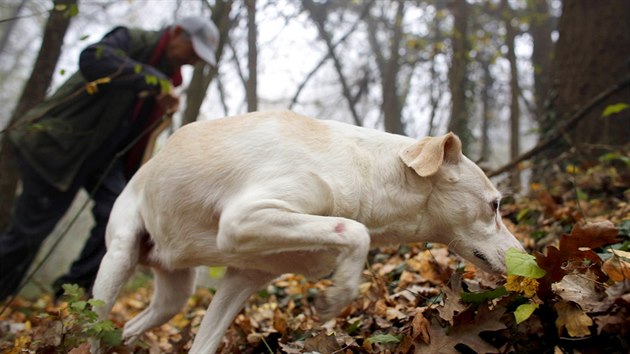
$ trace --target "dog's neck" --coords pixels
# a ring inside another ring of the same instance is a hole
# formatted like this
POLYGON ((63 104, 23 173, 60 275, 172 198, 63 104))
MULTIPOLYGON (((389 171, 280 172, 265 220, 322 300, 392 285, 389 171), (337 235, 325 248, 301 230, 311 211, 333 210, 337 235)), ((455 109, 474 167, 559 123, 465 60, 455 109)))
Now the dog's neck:
POLYGON ((418 176, 412 169, 407 167, 400 159, 396 158, 393 162, 397 166, 389 171, 398 171, 394 174, 380 174, 379 177, 385 177, 375 182, 386 188, 373 188, 370 213, 364 222, 370 232, 373 246, 392 244, 428 241, 432 234, 432 224, 425 213, 418 213, 418 209, 425 209, 433 187, 430 179, 418 176))

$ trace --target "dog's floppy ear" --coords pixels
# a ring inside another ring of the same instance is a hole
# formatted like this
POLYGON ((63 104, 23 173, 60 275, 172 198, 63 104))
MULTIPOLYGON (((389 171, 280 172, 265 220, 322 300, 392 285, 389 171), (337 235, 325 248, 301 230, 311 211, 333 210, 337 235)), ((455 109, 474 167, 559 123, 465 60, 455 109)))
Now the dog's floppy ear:
POLYGON ((427 177, 435 174, 443 163, 457 163, 461 160, 462 147, 460 139, 450 131, 449 133, 440 137, 424 137, 414 144, 403 149, 399 152, 399 156, 406 165, 416 171, 416 173, 422 177, 427 177))

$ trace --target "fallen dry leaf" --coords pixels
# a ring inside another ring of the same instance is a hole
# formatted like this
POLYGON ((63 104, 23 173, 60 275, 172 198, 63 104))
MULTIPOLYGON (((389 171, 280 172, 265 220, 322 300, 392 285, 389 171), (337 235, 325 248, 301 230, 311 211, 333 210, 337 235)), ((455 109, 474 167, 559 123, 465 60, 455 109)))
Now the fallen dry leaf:
POLYGON ((628 319, 624 319, 623 316, 620 316, 617 314, 613 315, 608 315, 598 316, 594 317, 594 320, 597 325, 597 331, 599 335, 603 332, 615 333, 619 333, 621 328, 628 328, 628 319))
POLYGON ((618 231, 610 221, 601 221, 583 225, 577 224, 574 226, 570 235, 564 234, 560 237, 559 247, 549 246, 548 245, 546 255, 539 252, 534 252, 538 265, 546 271, 546 275, 538 280, 540 285, 537 293, 542 300, 552 299, 554 295, 551 289, 552 284, 560 281, 565 275, 570 274, 575 271, 580 272, 592 271, 597 277, 599 281, 605 281, 607 277, 601 270, 602 260, 592 249, 597 248, 614 243, 617 239, 618 231))
POLYGON ((607 310, 609 304, 601 300, 606 297, 605 290, 596 280, 592 273, 588 272, 584 274, 571 274, 567 275, 559 282, 552 284, 552 288, 553 292, 566 301, 571 301, 579 305, 581 309, 587 312, 595 312, 607 310))
POLYGON ((426 250, 407 261, 407 265, 415 272, 428 281, 437 285, 446 283, 449 279, 451 275, 450 266, 449 266, 452 260, 448 255, 448 249, 444 248, 435 248, 437 249, 426 250))
POLYGON ((608 220, 603 220, 584 224, 578 223, 574 226, 570 235, 566 242, 574 243, 577 246, 571 248, 587 247, 593 249, 605 246, 617 242, 618 230, 612 222, 608 220))
POLYGON ((341 348, 333 335, 327 336, 325 332, 323 331, 316 336, 307 338, 304 343, 304 351, 308 352, 331 353, 335 352, 341 348))
POLYGON ((455 315, 464 311, 469 307, 461 301, 461 297, 460 295, 462 291, 461 284, 461 273, 454 273, 450 281, 450 287, 446 287, 442 289, 444 293, 445 299, 444 305, 437 308, 439 312, 441 318, 447 321, 452 325, 454 323, 454 319, 455 315))
POLYGON ((412 321, 412 333, 411 338, 415 341, 421 340, 423 343, 428 344, 430 343, 430 339, 429 330, 430 322, 426 319, 421 311, 417 311, 417 312, 412 321))
POLYGON ((555 322, 559 335, 561 335, 564 328, 566 328, 568 335, 572 337, 584 337, 592 334, 589 328, 593 323, 592 319, 574 304, 562 300, 553 307, 557 310, 558 317, 555 322))
POLYGON ((304 351, 303 346, 301 342, 298 342, 301 344, 297 344, 287 345, 282 343, 278 343, 282 351, 283 352, 287 354, 300 354, 304 353, 304 351))
POLYGON ((626 252, 617 250, 610 250, 614 255, 603 263, 602 267, 602 271, 608 275, 610 279, 616 282, 622 281, 630 278, 630 262, 626 261, 625 258, 630 259, 630 252, 626 252))
POLYGON ((459 344, 464 344, 473 350, 479 353, 495 353, 500 351, 478 335, 482 332, 489 331, 498 331, 506 328, 506 325, 499 320, 505 312, 505 309, 498 309, 491 311, 486 305, 480 305, 476 311, 471 308, 457 318, 457 324, 448 329, 441 326, 435 318, 430 321, 429 330, 430 343, 426 346, 419 342, 414 353, 438 353, 442 354, 459 353, 455 347, 459 344))
POLYGON ((90 346, 88 343, 84 343, 77 347, 72 349, 67 353, 70 354, 90 354, 90 346))

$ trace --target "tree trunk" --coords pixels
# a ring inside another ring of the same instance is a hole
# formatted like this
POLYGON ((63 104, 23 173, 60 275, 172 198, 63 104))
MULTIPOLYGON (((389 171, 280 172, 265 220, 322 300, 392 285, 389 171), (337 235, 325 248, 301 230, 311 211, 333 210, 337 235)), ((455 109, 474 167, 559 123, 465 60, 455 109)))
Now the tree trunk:
POLYGON ((256 5, 256 0, 247 0, 247 5, 248 20, 247 24, 248 30, 248 77, 246 91, 248 112, 252 112, 258 110, 257 81, 257 56, 258 52, 257 43, 256 5))
POLYGON ((404 134, 404 128, 401 119, 401 112, 402 108, 399 96, 398 83, 398 74, 400 70, 400 45, 402 38, 402 25, 404 14, 404 10, 405 4, 404 0, 399 0, 397 3, 397 12, 394 21, 393 33, 390 41, 389 56, 388 60, 384 64, 384 70, 382 75, 383 105, 384 123, 385 131, 397 134, 404 134))
POLYGON ((352 115, 353 119, 355 125, 361 126, 363 123, 357 112, 353 99, 354 96, 351 91, 350 87, 344 74, 341 61, 335 52, 335 47, 330 36, 325 27, 326 14, 327 12, 326 3, 319 4, 314 2, 313 0, 303 0, 302 4, 309 13, 316 25, 320 36, 326 45, 335 68, 339 77, 339 80, 342 86, 342 93, 348 104, 348 107, 352 115))
POLYGON ((432 136, 437 124, 435 121, 438 111, 438 106, 442 97, 443 92, 442 85, 439 75, 436 69, 438 64, 436 63, 438 55, 441 51, 439 48, 443 40, 441 29, 441 23, 442 21, 440 16, 434 16, 432 27, 435 36, 433 40, 431 60, 430 71, 430 84, 429 89, 431 110, 427 135, 432 136))
MULTIPOLYGON (((563 13, 559 23, 559 38, 557 44, 553 63, 552 90, 556 95, 551 103, 551 114, 546 115, 541 128, 543 134, 553 132, 586 103, 603 91, 629 76, 628 61, 630 57, 630 1, 564 1, 563 6, 563 13)), ((626 88, 621 92, 611 96, 592 110, 579 122, 575 128, 564 135, 564 141, 545 151, 537 162, 538 166, 545 166, 546 162, 572 146, 578 149, 580 158, 596 158, 603 152, 592 147, 628 144, 630 134, 630 109, 609 117, 603 117, 602 112, 608 105, 629 102, 630 88, 626 88)))
MULTIPOLYGON (((298 87, 289 105, 289 109, 292 109, 295 104, 296 104, 301 93, 304 88, 317 71, 331 58, 330 50, 315 66, 304 78, 298 87)), ((346 41, 350 35, 354 33, 356 29, 366 16, 370 9, 374 0, 367 1, 361 10, 359 17, 356 21, 332 46, 333 51, 338 46, 346 41)), ((361 86, 358 93, 354 97, 353 104, 356 104, 361 95, 368 88, 361 86)), ((369 81, 369 75, 366 74, 363 81, 369 81)))
POLYGON ((458 135, 461 140, 464 153, 466 153, 472 140, 472 134, 468 125, 468 111, 467 106, 466 91, 468 84, 467 74, 468 70, 470 44, 468 38, 468 22, 469 14, 467 0, 456 0, 450 5, 454 20, 454 25, 453 34, 451 38, 452 46, 452 59, 448 74, 449 78, 449 84, 451 95, 451 111, 448 129, 458 135))
POLYGON ((547 0, 534 0, 528 2, 531 19, 529 32, 533 40, 533 50, 531 59, 534 70, 535 120, 540 123, 545 110, 545 102, 547 101, 550 79, 550 70, 553 54, 553 43, 551 39, 551 33, 553 28, 553 24, 547 0))
MULTIPOLYGON (((399 74, 401 66, 401 60, 400 56, 401 42, 404 34, 402 24, 404 16, 405 1, 398 0, 396 13, 392 23, 387 22, 384 26, 388 32, 391 27, 391 34, 386 37, 388 46, 384 50, 385 45, 381 45, 377 37, 380 31, 376 17, 368 16, 367 20, 368 30, 368 38, 372 51, 374 54, 381 78, 382 111, 384 118, 384 127, 387 132, 401 134, 405 133, 401 115, 405 97, 399 86, 399 74), (387 56, 383 54, 387 52, 387 56)), ((384 8, 383 12, 387 11, 390 4, 380 2, 381 6, 384 8)), ((387 17, 382 16, 384 20, 387 17)))
MULTIPOLYGON (((194 69, 192 78, 186 92, 186 107, 182 119, 182 126, 197 120, 200 110, 201 105, 206 95, 209 86, 211 82, 217 74, 217 68, 212 68, 207 65, 197 64, 194 69)), ((220 35, 219 42, 216 53, 216 60, 218 65, 225 46, 227 42, 229 33, 232 23, 229 15, 233 4, 233 0, 221 0, 216 2, 212 10, 212 19, 219 29, 220 35)))
MULTIPOLYGON (((42 41, 38 55, 35 61, 31 75, 24 88, 6 129, 8 129, 27 111, 45 98, 47 89, 50 85, 61 51, 63 40, 71 19, 64 10, 54 10, 59 4, 69 7, 77 4, 77 0, 56 0, 54 4, 44 29, 42 41)), ((9 150, 9 144, 7 136, 3 134, 0 149, 0 197, 0 231, 6 227, 10 218, 12 206, 14 201, 17 183, 19 178, 9 150)))
MULTIPOLYGON (((513 160, 519 156, 520 152, 520 108, 519 104, 520 90, 518 75, 517 62, 515 52, 515 45, 516 29, 512 26, 512 21, 514 13, 507 0, 503 0, 502 3, 504 24, 506 29, 506 37, 505 41, 507 48, 507 58, 510 65, 510 93, 511 97, 510 102, 510 160, 513 160)), ((514 192, 519 192, 521 183, 520 172, 518 168, 511 170, 510 179, 510 185, 514 192)))
POLYGON ((482 128, 481 135, 480 161, 488 161, 491 153, 490 149, 489 136, 490 124, 493 119, 493 115, 494 101, 491 94, 491 90, 494 80, 490 71, 490 64, 489 60, 483 60, 480 62, 483 72, 483 85, 481 89, 482 128))

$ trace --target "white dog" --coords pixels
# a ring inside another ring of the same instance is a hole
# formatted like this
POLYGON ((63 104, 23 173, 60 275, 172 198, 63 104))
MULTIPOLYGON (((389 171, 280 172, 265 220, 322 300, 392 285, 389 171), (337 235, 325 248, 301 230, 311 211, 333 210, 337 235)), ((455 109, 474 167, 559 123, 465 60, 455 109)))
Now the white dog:
MULTIPOLYGON (((194 287, 194 266, 227 266, 227 271, 201 324, 190 353, 214 353, 220 344, 224 332, 249 296, 283 273, 299 273, 311 277, 321 277, 333 273, 334 285, 317 299, 316 306, 323 319, 334 316, 356 296, 365 259, 370 247, 389 244, 428 241, 448 244, 455 252, 488 272, 505 272, 504 256, 507 248, 523 248, 504 225, 498 213, 500 194, 477 166, 462 154, 460 139, 451 133, 440 137, 426 137, 419 140, 336 122, 312 119, 290 112, 264 112, 190 124, 177 131, 158 154, 138 171, 115 203, 107 229, 108 252, 102 262, 93 291, 94 297, 107 303, 97 310, 102 318, 106 318, 120 289, 139 263, 149 265, 154 269, 155 289, 150 306, 124 326, 123 337, 130 340, 151 328, 165 323, 182 308, 194 287)), ((98 352, 98 343, 93 342, 93 350, 98 352)))

